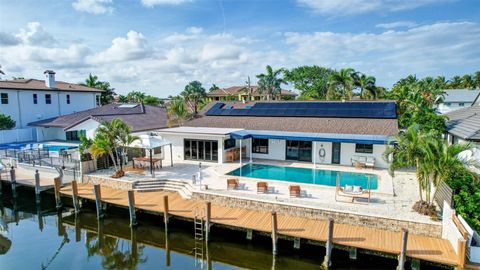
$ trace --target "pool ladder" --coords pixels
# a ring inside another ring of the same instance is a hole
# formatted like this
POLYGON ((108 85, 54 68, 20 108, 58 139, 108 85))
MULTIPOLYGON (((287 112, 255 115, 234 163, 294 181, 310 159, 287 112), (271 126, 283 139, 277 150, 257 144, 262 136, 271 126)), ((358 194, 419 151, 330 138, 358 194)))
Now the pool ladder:
POLYGON ((205 224, 204 219, 206 219, 205 212, 203 209, 199 210, 194 208, 194 234, 195 244, 194 248, 195 268, 198 269, 205 269, 207 265, 204 255, 205 243, 205 224))

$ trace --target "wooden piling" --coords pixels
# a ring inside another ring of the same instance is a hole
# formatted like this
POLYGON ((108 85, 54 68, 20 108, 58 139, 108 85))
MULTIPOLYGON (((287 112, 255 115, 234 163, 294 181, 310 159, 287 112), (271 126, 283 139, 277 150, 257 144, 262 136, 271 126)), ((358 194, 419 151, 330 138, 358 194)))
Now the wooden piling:
POLYGON ((40 201, 40 176, 38 170, 36 170, 35 175, 35 191, 36 203, 39 203, 40 201))
POLYGON ((407 229, 402 228, 402 241, 401 252, 399 256, 397 270, 403 270, 405 269, 406 253, 407 249, 408 231, 407 229))
POLYGON ((60 177, 56 177, 55 179, 54 177, 54 189, 56 205, 56 208, 59 209, 62 207, 61 199, 60 194, 61 183, 61 179, 60 177))
POLYGON ((134 260, 136 260, 138 256, 138 250, 137 237, 137 233, 136 228, 132 226, 131 229, 131 244, 130 251, 131 249, 131 254, 134 260))
POLYGON ((128 190, 128 202, 129 206, 130 222, 130 226, 132 227, 137 225, 135 209, 135 194, 133 190, 128 190))
POLYGON ((458 265, 456 269, 458 270, 462 270, 465 269, 466 250, 466 243, 465 239, 459 239, 458 242, 458 265))
POLYGON ((274 211, 272 211, 272 252, 274 256, 278 254, 277 251, 277 228, 278 230, 277 223, 277 213, 274 211))
POLYGON ((14 166, 12 166, 10 172, 11 186, 12 190, 12 194, 15 199, 16 197, 16 176, 14 166))
POLYGON ((80 205, 78 195, 78 189, 77 182, 78 181, 74 180, 71 182, 72 190, 72 196, 75 213, 76 214, 78 214, 80 211, 80 205))
POLYGON ((75 242, 80 242, 81 240, 81 227, 79 215, 78 217, 76 214, 75 218, 74 223, 75 221, 75 242))
POLYGON ((247 240, 252 240, 253 236, 253 230, 249 229, 247 229, 247 235, 246 236, 247 240))
POLYGON ((294 249, 300 249, 301 239, 297 237, 295 237, 294 240, 294 249))
POLYGON ((352 260, 356 260, 357 258, 357 248, 355 248, 351 247, 350 249, 349 247, 349 259, 352 260))
POLYGON ((331 257, 333 245, 332 241, 333 239, 334 222, 333 218, 329 218, 328 223, 328 233, 326 245, 326 253, 323 264, 325 268, 327 268, 331 267, 332 264, 331 257))
POLYGON ((166 262, 166 266, 169 267, 170 265, 171 258, 170 254, 171 250, 169 242, 169 235, 167 229, 167 227, 165 227, 165 250, 166 262))
POLYGON ((211 202, 206 202, 206 209, 205 214, 206 212, 205 229, 205 237, 206 242, 209 242, 210 223, 211 215, 211 202))
POLYGON ((168 199, 168 195, 164 195, 164 202, 163 200, 164 208, 164 221, 165 225, 167 225, 169 217, 169 210, 168 199))
POLYGON ((96 205, 97 215, 97 219, 99 219, 103 218, 103 211, 101 197, 101 188, 100 184, 95 184, 94 186, 94 190, 96 205))

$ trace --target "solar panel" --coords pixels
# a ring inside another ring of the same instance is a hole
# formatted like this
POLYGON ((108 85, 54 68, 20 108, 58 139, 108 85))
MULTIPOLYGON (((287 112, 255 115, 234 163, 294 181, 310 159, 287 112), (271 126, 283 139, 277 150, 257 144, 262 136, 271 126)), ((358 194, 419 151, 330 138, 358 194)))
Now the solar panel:
POLYGON ((353 118, 377 118, 394 119, 397 117, 396 112, 396 106, 395 102, 389 101, 381 101, 377 102, 258 102, 252 105, 246 106, 243 108, 235 108, 231 105, 226 105, 222 103, 218 103, 206 112, 206 116, 253 116, 276 117, 330 117, 353 118))

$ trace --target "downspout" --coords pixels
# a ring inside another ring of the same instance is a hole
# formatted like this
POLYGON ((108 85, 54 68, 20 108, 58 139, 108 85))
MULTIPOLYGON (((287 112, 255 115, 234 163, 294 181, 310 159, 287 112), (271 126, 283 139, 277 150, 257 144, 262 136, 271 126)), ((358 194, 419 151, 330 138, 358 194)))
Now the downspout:
POLYGON ((58 103, 57 101, 58 105, 58 115, 60 116, 62 115, 61 112, 60 106, 61 108, 60 101, 60 92, 57 92, 57 97, 58 103))
POLYGON ((18 109, 19 121, 19 127, 17 128, 23 128, 22 117, 21 112, 20 99, 19 92, 21 91, 17 90, 17 105, 18 109))

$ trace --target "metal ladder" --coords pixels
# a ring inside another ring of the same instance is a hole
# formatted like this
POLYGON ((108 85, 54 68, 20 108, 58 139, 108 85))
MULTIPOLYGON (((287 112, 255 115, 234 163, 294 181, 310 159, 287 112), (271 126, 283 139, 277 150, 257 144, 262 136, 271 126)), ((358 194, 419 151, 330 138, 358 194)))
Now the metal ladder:
POLYGON ((194 211, 194 234, 195 240, 194 247, 195 269, 205 269, 207 263, 204 256, 204 251, 205 245, 204 247, 205 233, 205 225, 204 223, 205 213, 203 209, 200 210, 196 209, 194 211))

